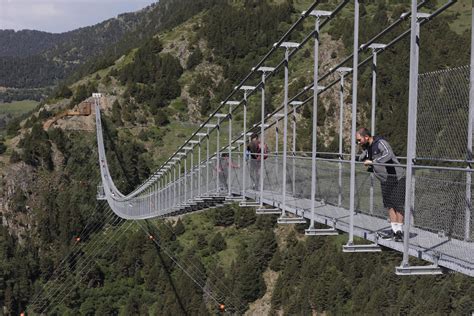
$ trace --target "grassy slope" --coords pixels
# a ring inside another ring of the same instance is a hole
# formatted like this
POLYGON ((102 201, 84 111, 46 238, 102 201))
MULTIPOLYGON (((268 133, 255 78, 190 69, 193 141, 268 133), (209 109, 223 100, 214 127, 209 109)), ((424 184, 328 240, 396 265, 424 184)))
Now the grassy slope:
POLYGON ((13 116, 18 116, 22 114, 26 113, 34 109, 39 103, 40 102, 29 100, 24 100, 22 101, 16 101, 9 103, 0 103, 0 116, 3 115, 11 114, 13 116))
POLYGON ((464 31, 468 31, 471 27, 471 0, 458 0, 447 12, 456 16, 456 18, 450 25, 452 30, 453 30, 459 34, 463 33, 464 31))

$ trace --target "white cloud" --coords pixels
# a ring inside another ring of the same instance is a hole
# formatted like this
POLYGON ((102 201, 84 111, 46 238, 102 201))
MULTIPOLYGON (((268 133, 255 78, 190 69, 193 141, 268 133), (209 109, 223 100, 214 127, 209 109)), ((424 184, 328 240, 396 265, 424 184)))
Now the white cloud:
POLYGON ((0 29, 33 29, 57 33, 72 30, 81 27, 95 24, 107 19, 114 17, 121 13, 135 11, 157 1, 155 0, 0 0, 0 29))

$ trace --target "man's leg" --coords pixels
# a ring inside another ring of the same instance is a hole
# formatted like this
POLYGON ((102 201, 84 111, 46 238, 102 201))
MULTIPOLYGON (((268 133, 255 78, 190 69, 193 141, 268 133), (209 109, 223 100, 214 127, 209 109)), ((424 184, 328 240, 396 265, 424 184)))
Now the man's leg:
POLYGON ((397 184, 394 190, 392 195, 393 197, 393 201, 395 205, 395 221, 397 225, 397 229, 400 233, 398 235, 397 241, 401 241, 403 238, 403 230, 404 216, 405 194, 405 178, 397 180, 397 184))
POLYGON ((396 223, 398 222, 397 220, 397 216, 398 212, 396 212, 394 208, 389 208, 388 213, 389 211, 389 216, 391 224, 392 223, 396 223))

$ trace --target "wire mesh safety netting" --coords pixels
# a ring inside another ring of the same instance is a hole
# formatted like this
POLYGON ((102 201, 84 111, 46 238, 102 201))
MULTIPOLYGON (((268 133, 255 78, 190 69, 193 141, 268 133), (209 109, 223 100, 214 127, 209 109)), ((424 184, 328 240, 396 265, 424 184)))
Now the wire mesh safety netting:
POLYGON ((417 119, 416 156, 422 158, 460 160, 465 160, 467 155, 468 120, 469 106, 469 90, 470 66, 463 66, 463 67, 426 73, 419 76, 418 108, 417 119))

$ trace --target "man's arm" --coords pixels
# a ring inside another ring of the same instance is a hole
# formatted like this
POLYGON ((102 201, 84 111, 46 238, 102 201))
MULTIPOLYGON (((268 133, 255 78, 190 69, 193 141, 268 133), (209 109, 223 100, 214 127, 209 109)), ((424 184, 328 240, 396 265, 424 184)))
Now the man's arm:
POLYGON ((388 142, 383 139, 379 141, 377 145, 380 152, 381 152, 381 156, 373 160, 373 162, 378 163, 386 163, 393 159, 395 156, 391 147, 388 143, 388 142))
POLYGON ((358 161, 364 161, 368 159, 368 152, 367 150, 363 150, 363 151, 359 156, 357 160, 358 161))

